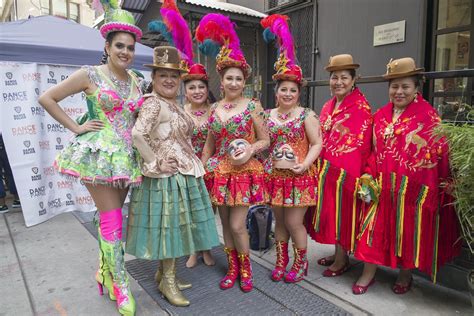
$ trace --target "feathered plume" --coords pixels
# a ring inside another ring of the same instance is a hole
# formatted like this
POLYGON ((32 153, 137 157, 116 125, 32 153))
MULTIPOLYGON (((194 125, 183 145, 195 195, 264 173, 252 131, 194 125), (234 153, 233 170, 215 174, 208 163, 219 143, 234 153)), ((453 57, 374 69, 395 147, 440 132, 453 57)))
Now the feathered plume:
POLYGON ((280 53, 284 54, 288 60, 288 65, 295 64, 296 60, 295 55, 295 50, 293 38, 289 28, 288 21, 289 20, 288 16, 276 14, 273 14, 261 20, 261 26, 265 29, 264 34, 264 38, 267 42, 272 40, 278 37, 278 44, 280 53))
POLYGON ((101 13, 105 12, 109 12, 112 10, 118 9, 119 7, 119 0, 93 0, 92 4, 92 8, 98 12, 101 13))
POLYGON ((161 33, 169 43, 177 48, 183 58, 190 67, 193 63, 193 55, 192 36, 187 23, 179 11, 175 0, 164 0, 160 10, 162 21, 153 21, 148 24, 148 30, 161 33))
POLYGON ((234 28, 234 24, 229 17, 219 14, 212 13, 206 15, 202 18, 196 31, 196 39, 201 43, 200 48, 203 54, 210 54, 215 53, 215 46, 213 49, 211 45, 216 45, 219 48, 224 45, 231 50, 229 58, 230 57, 236 60, 245 60, 244 56, 240 49, 240 42, 238 37, 234 28))

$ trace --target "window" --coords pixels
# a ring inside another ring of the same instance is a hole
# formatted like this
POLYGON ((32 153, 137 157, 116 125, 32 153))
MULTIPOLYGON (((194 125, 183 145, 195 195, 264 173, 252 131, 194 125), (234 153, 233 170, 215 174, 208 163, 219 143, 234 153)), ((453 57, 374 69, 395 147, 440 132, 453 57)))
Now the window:
POLYGON ((74 3, 70 2, 69 5, 69 19, 73 20, 79 23, 80 21, 80 16, 79 11, 80 13, 80 7, 78 3, 74 3))
POLYGON ((68 17, 67 12, 67 1, 65 0, 53 0, 53 10, 52 14, 58 16, 67 18, 68 17))

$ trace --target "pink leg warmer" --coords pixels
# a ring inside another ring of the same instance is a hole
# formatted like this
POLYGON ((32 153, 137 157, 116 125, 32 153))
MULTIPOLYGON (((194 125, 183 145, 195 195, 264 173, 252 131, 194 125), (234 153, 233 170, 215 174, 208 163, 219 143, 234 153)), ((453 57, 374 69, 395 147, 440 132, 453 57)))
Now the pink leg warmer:
POLYGON ((102 236, 104 240, 113 242, 111 241, 120 240, 122 237, 122 208, 112 210, 108 211, 103 211, 99 212, 100 230, 102 236))

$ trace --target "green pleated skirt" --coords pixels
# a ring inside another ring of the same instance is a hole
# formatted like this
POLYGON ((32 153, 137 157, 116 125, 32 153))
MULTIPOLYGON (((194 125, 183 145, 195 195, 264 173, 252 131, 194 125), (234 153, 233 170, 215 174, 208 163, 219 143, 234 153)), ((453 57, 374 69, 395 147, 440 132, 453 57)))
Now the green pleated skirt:
POLYGON ((212 205, 203 178, 196 178, 192 176, 178 174, 167 178, 152 178, 144 177, 141 185, 132 191, 129 213, 127 233, 126 252, 139 258, 157 260, 182 257, 199 251, 211 249, 219 244, 214 215, 212 205))

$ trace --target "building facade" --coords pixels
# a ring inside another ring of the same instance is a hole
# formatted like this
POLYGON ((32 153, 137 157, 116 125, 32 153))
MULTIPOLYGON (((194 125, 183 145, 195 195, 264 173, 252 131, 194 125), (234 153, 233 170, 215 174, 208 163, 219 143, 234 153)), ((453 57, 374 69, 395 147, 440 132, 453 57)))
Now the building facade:
POLYGON ((30 16, 52 15, 72 20, 84 25, 93 26, 95 18, 95 11, 90 6, 91 1, 85 0, 0 0, 0 6, 1 18, 0 22, 6 22, 26 19, 30 16))
MULTIPOLYGON (((355 61, 361 65, 357 73, 363 77, 379 76, 385 73, 387 64, 391 58, 413 57, 417 64, 429 72, 438 71, 456 71, 474 68, 473 42, 469 40, 474 31, 474 5, 472 0, 317 0, 265 0, 265 13, 280 13, 289 15, 297 46, 297 53, 306 78, 317 83, 328 79, 329 75, 324 69, 328 62, 330 56, 343 53, 351 53, 355 61)), ((444 118, 449 119, 459 115, 465 104, 472 104, 473 88, 473 79, 468 77, 426 80, 423 89, 424 95, 440 112, 444 118)), ((359 86, 375 109, 382 106, 388 102, 387 82, 360 83, 359 86)), ((324 103, 330 96, 328 87, 317 84, 308 90, 303 99, 318 112, 324 103)), ((270 48, 268 58, 274 60, 276 53, 270 48)), ((267 77, 267 85, 271 85, 270 81, 272 68, 270 67, 267 77)), ((267 94, 271 93, 271 89, 267 89, 267 94)))

